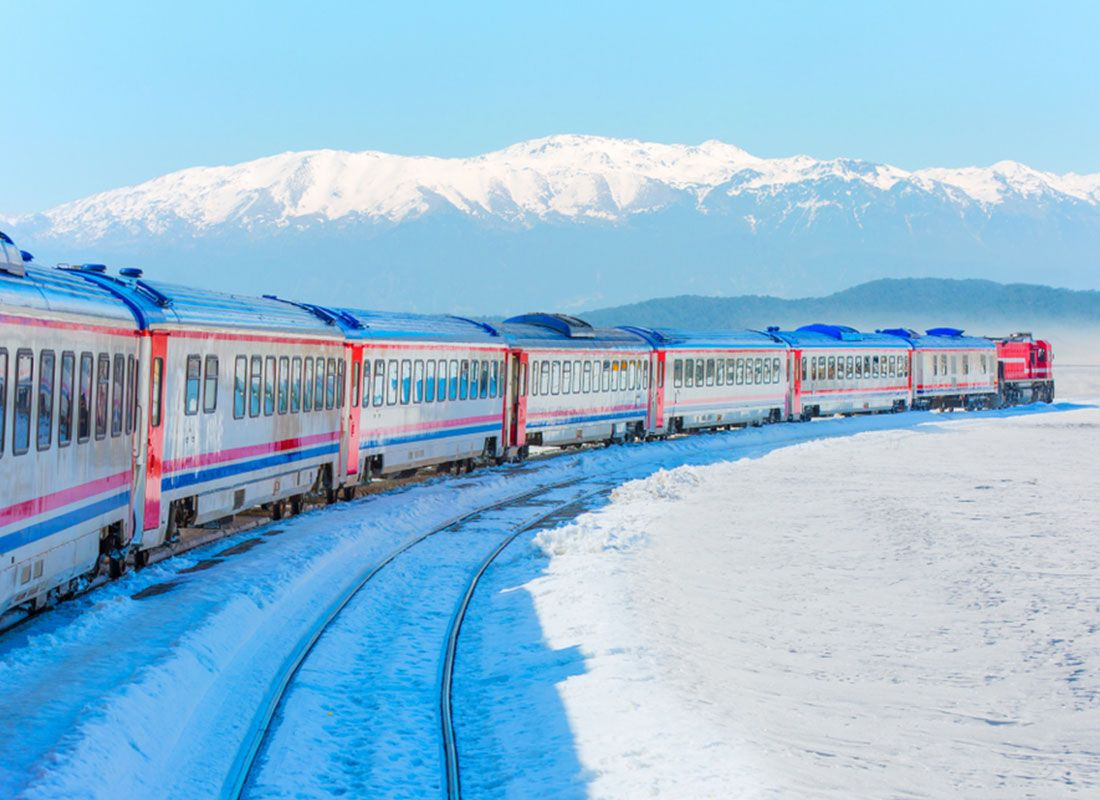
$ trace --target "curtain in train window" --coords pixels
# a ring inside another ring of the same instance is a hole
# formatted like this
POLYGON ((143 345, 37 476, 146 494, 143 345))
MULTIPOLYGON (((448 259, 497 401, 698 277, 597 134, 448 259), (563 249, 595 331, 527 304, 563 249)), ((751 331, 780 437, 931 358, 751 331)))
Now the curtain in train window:
MULTIPOLYGON (((73 404, 75 383, 75 354, 71 351, 64 351, 62 355, 58 391, 58 444, 62 447, 71 443, 72 431, 73 404)), ((0 432, 0 450, 2 450, 2 432, 0 432)))
POLYGON ((561 363, 557 361, 553 361, 551 364, 550 394, 556 395, 560 393, 561 373, 561 363))
POLYGON ((235 419, 239 419, 244 418, 246 407, 247 363, 247 358, 244 356, 239 356, 235 358, 234 377, 234 392, 233 415, 235 419))
POLYGON ((611 371, 610 387, 612 391, 617 390, 619 383, 619 361, 611 361, 611 371))
POLYGON ((219 361, 217 355, 207 355, 205 359, 203 393, 203 413, 210 413, 215 412, 217 405, 218 384, 219 378, 219 361))
POLYGON ((872 366, 872 378, 880 378, 880 356, 872 356, 871 362, 872 366))
POLYGON ((400 385, 400 404, 409 404, 411 395, 412 367, 412 361, 404 358, 401 362, 400 385))
POLYGON ((571 392, 572 361, 565 361, 562 365, 562 393, 567 394, 571 392))
POLYGON ((413 375, 413 385, 414 389, 413 396, 413 402, 418 404, 424 402, 424 362, 420 359, 416 359, 413 365, 414 372, 413 375))
POLYGON ((637 362, 633 360, 628 361, 627 374, 627 387, 631 390, 635 390, 638 388, 637 379, 637 362))
MULTIPOLYGON (((325 374, 325 408, 330 409, 334 408, 336 399, 336 380, 337 376, 336 369, 336 362, 334 358, 327 358, 327 370, 325 374)), ((326 363, 323 359, 321 363, 326 363)))
POLYGON ((540 368, 539 385, 540 389, 539 393, 544 396, 549 394, 550 380, 550 365, 549 361, 544 360, 540 362, 540 368))
POLYGON ((585 393, 590 393, 592 389, 592 361, 585 361, 583 366, 582 383, 582 391, 585 393))
MULTIPOLYGON (((486 359, 481 362, 480 382, 479 389, 479 397, 483 399, 488 398, 489 378, 489 363, 486 359)), ((477 363, 475 360, 475 369, 477 363)))
POLYGON ((95 439, 105 438, 107 431, 107 424, 109 401, 110 377, 110 357, 105 354, 100 354, 98 358, 96 398, 96 410, 95 439))
POLYGON ((717 362, 715 378, 715 384, 718 386, 724 386, 726 373, 725 364, 725 359, 718 359, 717 362))
POLYGON ((854 375, 855 379, 859 380, 863 378, 863 357, 856 356, 854 364, 854 375))
POLYGON ((695 359, 695 387, 703 387, 705 384, 705 363, 703 359, 695 359))
POLYGON ((715 385, 715 362, 712 358, 706 360, 705 365, 706 364, 705 380, 706 386, 711 386, 715 385))
POLYGON ((201 376, 201 358, 198 354, 186 356, 185 402, 184 411, 188 416, 197 414, 199 409, 199 399, 201 376))
POLYGON ((386 385, 385 374, 386 362, 382 359, 376 359, 374 362, 374 381, 373 398, 372 402, 375 407, 380 406, 384 403, 386 391, 386 385))
POLYGON ((278 359, 277 386, 277 391, 278 395, 277 404, 279 414, 287 414, 289 407, 289 394, 290 380, 289 357, 283 356, 278 359))
MULTIPOLYGON (((685 388, 690 388, 694 387, 694 362, 690 359, 686 359, 685 364, 686 368, 683 377, 683 384, 685 388)), ((680 366, 680 362, 678 359, 674 369, 680 366)))
POLYGON ((44 350, 40 352, 39 365, 38 408, 36 444, 39 450, 47 450, 52 443, 53 411, 54 386, 56 358, 53 350, 44 350))
POLYGON ((460 362, 459 371, 459 399, 463 400, 467 399, 469 391, 469 361, 464 359, 460 362))
POLYGON ((491 362, 489 382, 489 397, 494 398, 498 396, 500 381, 498 376, 502 376, 503 371, 499 362, 495 360, 491 362))
POLYGON ((763 366, 761 357, 754 360, 754 384, 762 384, 762 378, 763 366))
POLYGON ((437 382, 437 393, 436 391, 437 402, 444 401, 448 396, 448 361, 442 359, 438 361, 437 382))
POLYGON ((460 372, 458 360, 452 359, 449 362, 448 389, 448 399, 452 401, 458 399, 459 374, 460 372))

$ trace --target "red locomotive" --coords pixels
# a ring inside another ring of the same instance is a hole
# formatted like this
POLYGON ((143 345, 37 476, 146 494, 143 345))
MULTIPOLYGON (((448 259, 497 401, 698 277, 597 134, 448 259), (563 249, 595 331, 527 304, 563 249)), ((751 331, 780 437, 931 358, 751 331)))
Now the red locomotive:
POLYGON ((1003 406, 1026 402, 1052 402, 1054 395, 1053 366, 1053 352, 1049 340, 1034 339, 1030 332, 1021 332, 998 338, 991 337, 997 346, 999 398, 1003 406))

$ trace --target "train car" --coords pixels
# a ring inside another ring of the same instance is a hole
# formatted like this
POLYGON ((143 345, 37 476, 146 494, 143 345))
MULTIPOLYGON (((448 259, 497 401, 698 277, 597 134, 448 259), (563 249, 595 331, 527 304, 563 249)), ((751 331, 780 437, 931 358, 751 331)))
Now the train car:
POLYGON ((921 409, 944 408, 976 408, 991 405, 996 395, 996 347, 988 339, 965 336, 963 329, 940 327, 927 330, 923 336, 904 328, 888 329, 880 332, 896 336, 908 342, 912 348, 912 407, 921 409))
POLYGON ((358 456, 348 462, 347 484, 433 465, 447 465, 457 469, 471 466, 475 459, 498 459, 503 455, 507 343, 494 327, 458 317, 382 312, 345 308, 331 310, 343 327, 350 351, 351 375, 351 405, 358 413, 348 450, 358 456))
POLYGON ((121 570, 125 549, 133 533, 134 454, 139 346, 135 320, 129 309, 107 292, 59 269, 36 269, 5 236, 0 239, 0 575, 0 613, 20 604, 35 608, 74 591, 82 579, 97 573, 104 555, 115 573, 121 570))
POLYGON ((789 345, 793 374, 789 386, 788 414, 794 418, 807 419, 824 415, 903 410, 910 404, 909 364, 910 344, 902 338, 886 334, 862 332, 848 326, 813 324, 789 332, 770 327, 767 332, 789 345))
POLYGON ((652 436, 707 428, 781 421, 786 418, 789 389, 788 346, 770 335, 755 331, 694 331, 626 326, 621 329, 637 334, 651 344, 653 350, 651 374, 657 376, 650 390, 647 429, 652 436))
POLYGON ((316 489, 326 490, 333 500, 344 470, 343 453, 347 364, 344 335, 335 322, 326 322, 310 310, 277 299, 225 294, 145 280, 140 270, 129 269, 116 276, 81 269, 84 278, 115 294, 134 310, 141 333, 142 382, 138 393, 148 403, 140 417, 140 441, 147 443, 137 451, 137 517, 142 521, 133 542, 136 563, 143 563, 148 550, 172 538, 180 526, 209 523, 247 508, 266 505, 279 517, 287 503, 296 511, 304 495, 316 489))
POLYGON ((511 394, 505 424, 508 434, 509 455, 524 455, 528 446, 563 446, 598 441, 618 441, 645 436, 652 347, 640 336, 625 330, 596 328, 581 319, 559 314, 534 313, 513 317, 496 326, 509 345, 509 378, 514 390, 511 394))
POLYGON ((1050 341, 1034 339, 1031 333, 1024 332, 992 339, 997 349, 998 391, 998 401, 1002 406, 1027 402, 1052 402, 1054 398, 1053 353, 1050 341))

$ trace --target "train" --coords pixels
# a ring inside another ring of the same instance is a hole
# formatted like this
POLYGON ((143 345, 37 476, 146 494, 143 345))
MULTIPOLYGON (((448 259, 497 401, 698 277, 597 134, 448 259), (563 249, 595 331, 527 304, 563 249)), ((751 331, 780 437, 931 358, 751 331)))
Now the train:
POLYGON ((630 326, 604 329, 563 313, 528 313, 495 323, 455 316, 396 313, 320 305, 274 296, 244 296, 153 281, 134 267, 111 273, 103 264, 41 266, 0 232, 0 614, 18 606, 33 611, 76 592, 104 568, 112 577, 147 564, 151 550, 178 540, 180 528, 214 523, 247 509, 265 508, 275 519, 300 511, 307 496, 337 503, 374 478, 410 475, 427 467, 458 472, 483 464, 526 459, 531 448, 636 441, 709 430, 813 419, 822 416, 928 409, 973 409, 1054 399, 1053 354, 1050 343, 1029 334, 976 338, 957 328, 860 330, 842 325, 812 324, 793 330, 696 331, 630 326))

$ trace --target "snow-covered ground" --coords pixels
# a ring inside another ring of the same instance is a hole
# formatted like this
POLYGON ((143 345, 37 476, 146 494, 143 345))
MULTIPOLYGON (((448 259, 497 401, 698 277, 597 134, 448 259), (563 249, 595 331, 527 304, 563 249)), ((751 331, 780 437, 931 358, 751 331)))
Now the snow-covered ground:
MULTIPOLYGON (((738 461, 665 470, 617 488, 609 505, 515 545, 476 601, 459 656, 459 736, 465 783, 474 797, 1006 797, 1100 796, 1100 479, 1100 409, 1065 407, 1061 413, 1013 415, 920 415, 920 424, 797 443, 738 461)), ((1100 396, 1100 369, 1083 367, 1063 373, 1060 395, 1100 396)))
MULTIPOLYGON (((257 529, 132 575, 0 636, 0 797, 218 797, 271 682, 322 611, 395 546, 465 511, 565 479, 628 481, 604 507, 569 525, 519 539, 487 574, 460 639, 455 706, 466 796, 701 796, 849 790, 882 797, 900 786, 946 788, 1001 774, 1007 786, 1030 773, 1040 794, 1066 773, 1080 787, 1090 778, 1091 675, 1097 644, 1078 628, 1097 605, 1086 536, 1090 455, 1100 412, 1067 405, 954 416, 923 413, 827 420, 570 454, 549 461, 420 484, 257 529), (1050 515, 1029 517, 1036 494, 1050 515)), ((349 608, 367 629, 338 631, 305 671, 291 728, 275 734, 255 791, 262 796, 326 796, 350 789, 371 795, 434 796, 438 752, 431 742, 431 666, 442 646, 436 625, 415 625, 416 615, 444 619, 460 575, 433 567, 426 549, 349 608), (397 590, 409 575, 434 605, 414 608, 397 590), (335 742, 304 757, 288 732, 311 744, 335 742), (422 673, 413 679, 396 660, 402 651, 422 673), (350 718, 356 736, 329 735, 350 718)), ((434 556, 449 565, 457 551, 441 545, 434 556)))

